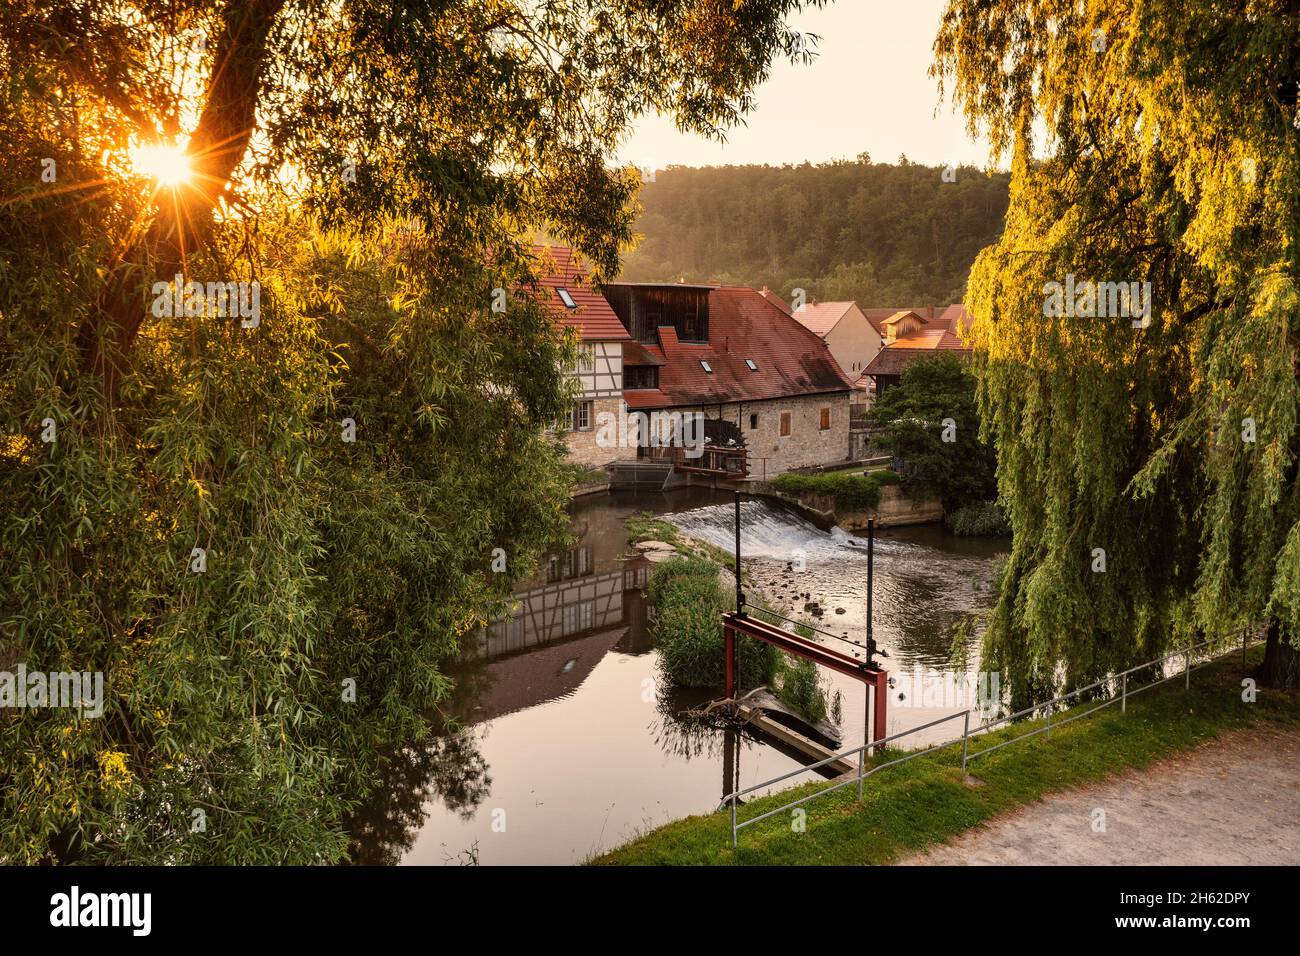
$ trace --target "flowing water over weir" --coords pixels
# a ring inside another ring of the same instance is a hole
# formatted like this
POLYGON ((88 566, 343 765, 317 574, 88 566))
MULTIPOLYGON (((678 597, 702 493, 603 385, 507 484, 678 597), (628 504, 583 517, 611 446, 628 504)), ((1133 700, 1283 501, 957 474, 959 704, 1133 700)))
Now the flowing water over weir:
MULTIPOLYGON (((541 574, 517 588, 515 612, 468 643, 463 659, 446 668, 457 684, 444 710, 462 726, 398 752, 377 792, 356 819, 354 860, 364 863, 571 863, 616 845, 636 832, 685 815, 711 811, 738 778, 742 787, 804 765, 808 760, 753 735, 702 727, 679 716, 721 691, 671 692, 661 680, 642 591, 651 566, 641 557, 628 558, 624 521, 635 512, 652 511, 672 521, 683 533, 732 551, 732 496, 697 488, 664 494, 599 497, 573 505, 575 546, 543 561, 541 574)), ((1005 542, 954 538, 933 525, 878 532, 875 555, 875 638, 887 656, 880 661, 897 679, 890 698, 889 733, 962 709, 914 692, 918 667, 923 674, 947 668, 954 621, 991 602, 990 574, 1005 542)), ((746 571, 772 606, 785 605, 797 619, 808 600, 821 602, 823 617, 808 619, 828 631, 862 641, 865 635, 866 550, 864 540, 834 528, 825 532, 793 511, 762 499, 742 502, 742 554, 746 571)), ((826 685, 842 693, 844 748, 863 741, 864 690, 858 683, 827 674, 826 685)))
MULTIPOLYGON (((884 664, 891 672, 915 666, 940 669, 948 667, 953 624, 970 610, 987 606, 991 598, 991 556, 997 553, 1002 543, 952 537, 935 525, 877 531, 875 546, 874 636, 889 655, 884 664)), ((771 605, 786 605, 790 617, 804 617, 821 628, 865 644, 866 617, 867 549, 865 536, 853 535, 837 527, 824 531, 781 503, 758 499, 741 501, 741 552, 744 566, 771 605), (818 601, 824 612, 821 618, 801 614, 808 600, 818 601)), ((671 515, 667 519, 689 536, 708 542, 730 553, 734 550, 734 504, 727 502, 671 515)))

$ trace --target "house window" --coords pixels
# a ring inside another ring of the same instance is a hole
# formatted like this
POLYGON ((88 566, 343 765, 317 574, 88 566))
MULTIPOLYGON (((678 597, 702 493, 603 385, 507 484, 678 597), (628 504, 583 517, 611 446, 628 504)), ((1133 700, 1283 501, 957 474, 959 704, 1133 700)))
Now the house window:
POLYGON ((703 326, 700 320, 700 314, 698 308, 688 307, 684 314, 682 328, 682 338, 687 341, 704 341, 706 337, 703 332, 703 326))
POLYGON ((573 310, 577 309, 577 304, 567 289, 563 287, 558 287, 556 291, 559 297, 566 308, 573 310))
POLYGON ((780 412, 780 437, 789 436, 791 433, 791 412, 780 412))
POLYGON ((712 374, 713 370, 711 367, 710 363, 704 360, 700 360, 700 364, 703 369, 706 373, 712 374))
POLYGON ((748 368, 752 371, 757 371, 758 368, 755 362, 751 359, 746 359, 745 361, 748 368))
POLYGON ((596 354, 596 348, 595 344, 585 343, 579 346, 578 365, 579 370, 589 370, 594 367, 596 354))
POLYGON ((659 387, 658 380, 658 368, 653 366, 624 366, 624 388, 629 390, 636 389, 654 389, 659 387))
POLYGON ((820 430, 828 430, 831 426, 831 410, 828 406, 820 410, 820 430))
POLYGON ((563 611, 563 634, 567 636, 585 630, 591 629, 594 625, 595 601, 586 601, 565 605, 563 611))
POLYGON ((576 431, 591 431, 591 426, 593 403, 589 401, 575 403, 572 408, 570 419, 570 429, 576 431))
POLYGON ((756 430, 758 426, 758 422, 759 416, 755 413, 749 415, 749 426, 750 430, 756 430))
POLYGON ((548 563, 547 576, 548 583, 555 583, 559 581, 587 575, 592 572, 592 550, 590 546, 579 547, 562 553, 550 556, 548 563))

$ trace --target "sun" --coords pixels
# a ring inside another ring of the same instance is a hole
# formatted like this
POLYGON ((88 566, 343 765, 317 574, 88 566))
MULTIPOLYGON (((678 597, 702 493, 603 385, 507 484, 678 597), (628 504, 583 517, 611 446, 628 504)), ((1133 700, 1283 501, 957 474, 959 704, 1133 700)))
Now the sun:
POLYGON ((130 159, 132 167, 137 173, 154 179, 159 185, 174 189, 189 182, 193 174, 190 158, 187 154, 184 147, 176 144, 155 143, 138 146, 130 151, 130 159))

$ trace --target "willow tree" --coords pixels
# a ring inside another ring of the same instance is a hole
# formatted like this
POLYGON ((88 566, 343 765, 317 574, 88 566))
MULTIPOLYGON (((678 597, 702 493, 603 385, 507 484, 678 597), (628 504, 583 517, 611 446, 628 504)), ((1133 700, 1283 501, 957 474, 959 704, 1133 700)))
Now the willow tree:
POLYGON ((1014 531, 1013 550, 987 642, 1018 703, 1198 639, 1222 639, 1239 627, 1268 625, 1265 679, 1294 687, 1300 678, 1300 488, 1297 483, 1297 353, 1300 348, 1300 115, 1300 4, 1293 0, 1185 3, 1172 0, 949 0, 936 43, 935 73, 965 111, 971 131, 987 133, 994 153, 1012 158, 1011 202, 1003 237, 980 255, 970 278, 967 305, 974 312, 982 414, 999 453, 999 488, 1014 531))
POLYGON ((611 160, 634 118, 650 109, 673 114, 681 128, 715 136, 743 116, 774 55, 807 58, 802 38, 784 25, 797 0, 409 0, 53 0, 0 4, 0 672, 97 671, 106 679, 103 717, 51 706, 0 710, 0 860, 307 862, 337 859, 346 848, 343 818, 376 779, 376 755, 388 742, 417 735, 448 686, 437 665, 495 610, 536 547, 564 527, 561 453, 542 428, 565 408, 564 366, 576 354, 529 292, 540 265, 527 251, 537 230, 568 242, 607 275, 629 241, 637 176, 611 160), (251 308, 232 317, 223 288, 251 308))

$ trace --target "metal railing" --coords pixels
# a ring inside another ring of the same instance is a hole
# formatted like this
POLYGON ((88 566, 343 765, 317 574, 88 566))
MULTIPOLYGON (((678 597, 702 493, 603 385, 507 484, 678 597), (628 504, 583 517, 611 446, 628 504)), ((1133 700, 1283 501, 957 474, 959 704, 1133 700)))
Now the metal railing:
MULTIPOLYGON (((1118 702, 1125 713, 1128 697, 1183 675, 1186 687, 1190 689, 1190 673, 1236 650, 1234 639, 1230 650, 1207 656, 1197 666, 1192 666, 1192 656, 1198 649, 1222 642, 1212 639, 1179 650, 1128 669, 1047 701, 980 725, 972 731, 969 718, 971 711, 967 709, 833 755, 822 760, 726 795, 717 809, 730 806, 733 848, 737 846, 739 830, 856 783, 859 802, 864 798, 864 781, 876 772, 961 743, 961 768, 964 774, 969 760, 1045 732, 1050 740, 1052 711, 1060 702, 1105 685, 1119 684, 1119 693, 1082 712, 1057 721, 1057 728, 1118 702), (855 755, 858 761, 857 776, 839 781, 805 796, 746 820, 737 820, 737 808, 740 797, 855 755), (921 750, 910 751, 899 757, 865 770, 866 753, 888 743, 959 718, 963 719, 962 735, 921 750), (972 734, 986 733, 997 725, 1035 714, 1039 711, 1046 711, 1046 725, 974 752, 968 750, 972 734), (1184 669, 1128 691, 1128 676, 1143 669, 1164 664, 1177 657, 1185 658, 1184 669)), ((1262 628, 1245 628, 1241 634, 1241 652, 1244 667, 1249 640, 1262 632, 1262 628)))

